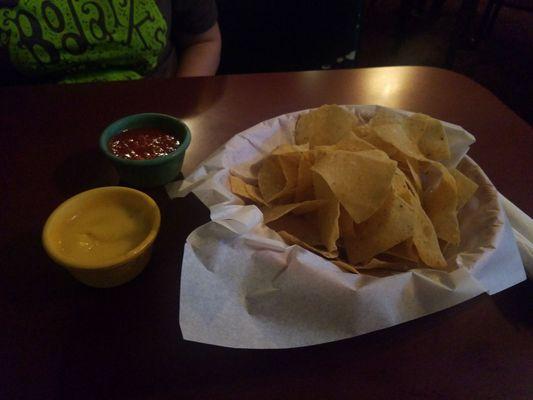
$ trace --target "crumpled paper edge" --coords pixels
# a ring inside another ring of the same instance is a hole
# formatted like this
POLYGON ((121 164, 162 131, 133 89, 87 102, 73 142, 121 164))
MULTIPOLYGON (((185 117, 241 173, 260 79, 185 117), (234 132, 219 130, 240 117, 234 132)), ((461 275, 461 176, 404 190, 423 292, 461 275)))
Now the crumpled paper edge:
POLYGON ((531 218, 499 192, 498 196, 512 229, 525 270, 529 279, 533 279, 533 219, 531 218))

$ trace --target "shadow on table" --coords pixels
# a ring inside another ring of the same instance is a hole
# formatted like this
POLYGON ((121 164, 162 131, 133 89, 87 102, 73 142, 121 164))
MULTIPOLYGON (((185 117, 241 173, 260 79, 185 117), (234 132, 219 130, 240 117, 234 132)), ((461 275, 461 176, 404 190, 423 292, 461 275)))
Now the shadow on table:
POLYGON ((525 281, 520 283, 514 287, 492 296, 494 303, 498 308, 506 319, 515 326, 529 328, 533 326, 533 313, 530 311, 533 303, 533 282, 528 279, 525 281))
POLYGON ((55 170, 53 175, 56 186, 64 194, 69 197, 83 191, 102 186, 108 186, 118 184, 119 179, 116 171, 112 165, 99 150, 98 148, 92 148, 71 155, 63 161, 63 163, 55 170))
POLYGON ((19 318, 24 315, 32 315, 56 297, 63 297, 80 285, 72 279, 66 271, 52 262, 46 255, 41 243, 41 231, 34 231, 21 234, 6 242, 3 248, 0 248, 0 252, 3 256, 0 271, 2 278, 0 282, 0 293, 7 301, 3 304, 10 304, 17 313, 19 318))

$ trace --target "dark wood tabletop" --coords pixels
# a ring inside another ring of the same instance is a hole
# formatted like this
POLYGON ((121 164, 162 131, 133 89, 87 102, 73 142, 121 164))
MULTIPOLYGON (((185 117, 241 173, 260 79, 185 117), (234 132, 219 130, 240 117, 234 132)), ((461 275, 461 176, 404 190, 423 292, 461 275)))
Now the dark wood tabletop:
POLYGON ((45 256, 40 239, 43 224, 54 208, 69 197, 89 188, 119 183, 116 172, 97 150, 98 137, 106 125, 123 116, 141 112, 160 112, 183 118, 193 131, 183 171, 187 173, 234 134, 272 116, 328 103, 347 104, 377 104, 421 112, 461 125, 478 138, 470 153, 504 195, 529 214, 533 214, 531 161, 533 129, 481 85, 453 72, 424 67, 394 67, 338 71, 265 74, 99 84, 12 87, 0 89, 0 172, 1 184, 0 277, 0 399, 210 398, 308 398, 524 399, 533 397, 533 286, 529 280, 494 296, 483 295, 445 311, 398 326, 351 339, 305 348, 267 351, 231 349, 183 341, 178 324, 180 265, 185 238, 194 228, 208 221, 208 211, 194 196, 170 201, 162 188, 146 191, 157 200, 162 212, 162 226, 149 267, 135 280, 114 289, 92 289, 77 282, 45 256))

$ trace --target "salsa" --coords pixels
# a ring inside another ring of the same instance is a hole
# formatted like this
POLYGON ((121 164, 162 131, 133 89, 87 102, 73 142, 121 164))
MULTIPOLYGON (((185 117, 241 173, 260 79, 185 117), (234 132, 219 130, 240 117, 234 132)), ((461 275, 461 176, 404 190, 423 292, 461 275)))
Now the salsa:
POLYGON ((137 128, 135 129, 127 129, 112 137, 108 143, 108 148, 114 155, 125 159, 140 160, 148 160, 167 155, 176 150, 180 144, 179 140, 171 134, 152 128, 137 128))

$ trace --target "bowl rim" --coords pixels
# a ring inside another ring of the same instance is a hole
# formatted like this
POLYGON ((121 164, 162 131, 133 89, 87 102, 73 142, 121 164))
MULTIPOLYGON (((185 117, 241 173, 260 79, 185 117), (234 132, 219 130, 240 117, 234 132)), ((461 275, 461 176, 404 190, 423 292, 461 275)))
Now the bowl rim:
POLYGON ((106 270, 119 267, 124 264, 139 258, 153 243, 159 231, 161 220, 161 215, 160 210, 155 201, 148 195, 141 191, 132 188, 120 186, 106 186, 88 190, 77 194, 66 200, 56 207, 46 220, 42 233, 42 241, 44 249, 51 259, 58 264, 69 269, 96 270, 106 270), (97 264, 78 262, 69 258, 64 257, 57 249, 50 237, 50 231, 54 225, 55 219, 61 211, 67 206, 90 194, 97 192, 117 192, 117 191, 141 197, 146 205, 150 208, 155 211, 155 218, 149 232, 142 242, 124 254, 110 259, 103 263, 97 264))
POLYGON ((157 113, 139 113, 125 116, 111 123, 105 128, 100 136, 99 143, 99 147, 104 154, 114 162, 124 165, 131 166, 150 166, 161 165, 178 157, 185 153, 191 142, 191 135, 189 127, 180 119, 167 114, 157 113), (114 133, 109 133, 114 131, 118 125, 129 119, 133 121, 141 120, 147 117, 154 117, 175 122, 185 130, 184 139, 177 148, 176 150, 164 156, 160 156, 152 159, 144 160, 134 160, 122 158, 115 155, 108 149, 108 142, 110 138, 122 132, 124 128, 114 133))

